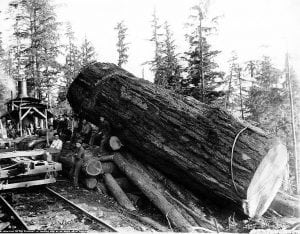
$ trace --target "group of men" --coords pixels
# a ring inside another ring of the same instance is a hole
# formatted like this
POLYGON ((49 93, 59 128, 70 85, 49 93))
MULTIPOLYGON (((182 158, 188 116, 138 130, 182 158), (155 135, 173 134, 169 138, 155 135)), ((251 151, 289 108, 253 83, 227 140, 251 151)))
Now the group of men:
MULTIPOLYGON (((99 143, 95 141, 100 141, 100 148, 100 152, 104 152, 105 145, 108 141, 111 134, 111 128, 109 123, 105 118, 101 116, 99 120, 99 125, 97 126, 91 124, 85 119, 82 120, 82 125, 81 130, 77 133, 80 133, 76 135, 81 137, 82 142, 86 144, 93 145, 96 143, 99 143)), ((75 133, 78 129, 74 129, 75 133)))
MULTIPOLYGON (((111 127, 109 123, 102 115, 99 119, 99 123, 98 126, 93 125, 85 119, 82 120, 81 125, 78 119, 72 123, 72 130, 71 141, 75 142, 76 150, 73 156, 73 166, 69 173, 73 180, 74 185, 77 189, 78 185, 78 179, 80 170, 82 166, 85 154, 85 151, 82 144, 94 145, 94 143, 100 143, 100 152, 105 152, 105 147, 108 142, 111 135, 111 127)), ((53 126, 49 126, 50 137, 53 133, 53 140, 48 150, 51 154, 54 161, 58 161, 58 158, 56 157, 57 153, 61 151, 63 144, 62 140, 59 137, 59 133, 54 131, 53 126)), ((63 129, 60 130, 60 135, 63 135, 66 131, 63 129)))

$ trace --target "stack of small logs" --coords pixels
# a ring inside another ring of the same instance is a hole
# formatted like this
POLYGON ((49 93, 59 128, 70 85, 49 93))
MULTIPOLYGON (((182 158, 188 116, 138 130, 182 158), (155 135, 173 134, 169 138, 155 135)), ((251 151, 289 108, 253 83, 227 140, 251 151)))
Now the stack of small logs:
MULTIPOLYGON (((126 208, 129 212, 135 212, 137 204, 149 201, 155 205, 162 213, 165 216, 168 223, 169 229, 163 226, 150 218, 138 215, 136 217, 145 223, 150 225, 159 231, 177 230, 178 231, 192 231, 196 229, 205 230, 222 230, 222 226, 215 221, 217 220, 212 220, 207 217, 199 206, 200 202, 191 192, 167 178, 163 174, 147 164, 137 161, 133 156, 128 153, 122 152, 115 152, 109 155, 99 155, 96 150, 87 148, 85 157, 81 172, 80 181, 87 189, 95 189, 104 194, 110 193, 122 207, 126 208), (141 194, 148 199, 142 202, 141 194)), ((69 143, 65 144, 61 153, 60 161, 63 166, 63 172, 67 175, 74 163, 72 159, 74 153, 74 149, 69 143)))

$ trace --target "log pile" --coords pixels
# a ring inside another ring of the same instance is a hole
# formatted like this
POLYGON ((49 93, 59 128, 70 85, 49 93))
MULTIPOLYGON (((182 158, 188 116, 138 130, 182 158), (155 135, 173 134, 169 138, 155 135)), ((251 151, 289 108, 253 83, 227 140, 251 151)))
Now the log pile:
MULTIPOLYGON (((287 158, 286 148, 280 143, 259 129, 235 118, 224 110, 203 104, 192 98, 180 96, 144 80, 136 78, 131 74, 113 64, 101 63, 93 63, 84 68, 70 86, 67 97, 75 113, 85 113, 88 120, 93 123, 97 124, 99 116, 104 116, 111 124, 114 132, 125 146, 127 151, 131 153, 138 162, 128 165, 128 158, 118 154, 113 157, 114 162, 125 175, 146 195, 166 215, 172 217, 172 222, 179 230, 190 230, 196 223, 200 225, 195 218, 197 214, 201 217, 193 205, 196 201, 192 193, 183 193, 185 187, 191 190, 196 194, 204 194, 218 201, 230 201, 240 206, 245 205, 247 212, 251 217, 263 214, 275 196, 280 185, 287 158), (177 194, 177 198, 173 199, 163 192, 166 186, 160 186, 159 180, 163 177, 168 181, 167 186, 171 194, 177 194), (169 207, 179 207, 186 212, 177 212, 169 207), (182 203, 183 200, 191 201, 189 205, 182 203), (267 164, 263 168, 258 170, 259 166, 267 164), (141 185, 147 183, 148 189, 141 185), (267 176, 269 181, 262 181, 267 176), (281 159, 282 163, 278 164, 281 159)), ((209 220, 206 224, 212 227, 209 220)), ((204 225, 202 217, 200 223, 204 225)))

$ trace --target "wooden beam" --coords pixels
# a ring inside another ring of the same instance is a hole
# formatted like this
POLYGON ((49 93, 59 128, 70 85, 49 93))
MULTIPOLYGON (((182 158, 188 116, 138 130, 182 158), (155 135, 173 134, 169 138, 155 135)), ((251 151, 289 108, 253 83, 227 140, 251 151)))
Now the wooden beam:
POLYGON ((22 116, 21 111, 22 109, 20 105, 19 112, 19 126, 20 134, 21 138, 23 135, 22 122, 21 118, 22 116))
POLYGON ((48 122, 47 113, 47 109, 45 109, 45 124, 46 134, 46 138, 47 146, 49 146, 49 142, 48 129, 48 122))
POLYGON ((20 157, 24 157, 39 156, 44 154, 45 152, 45 150, 41 149, 36 149, 38 150, 21 151, 5 152, 0 153, 0 159, 11 158, 20 157))
POLYGON ((29 108, 25 113, 22 117, 21 115, 21 121, 26 117, 31 110, 33 108, 29 108))
POLYGON ((45 120, 46 118, 46 116, 35 107, 32 107, 35 111, 41 115, 45 120))

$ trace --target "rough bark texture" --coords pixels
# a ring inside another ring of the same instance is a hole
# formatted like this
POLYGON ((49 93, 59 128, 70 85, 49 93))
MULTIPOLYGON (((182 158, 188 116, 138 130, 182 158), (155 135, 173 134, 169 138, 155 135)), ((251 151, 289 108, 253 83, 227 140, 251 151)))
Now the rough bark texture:
MULTIPOLYGON (((173 205, 175 209, 179 211, 182 215, 189 223, 195 227, 199 225, 210 230, 214 230, 216 228, 214 222, 209 220, 197 205, 194 203, 192 214, 190 213, 191 209, 187 207, 191 205, 191 203, 196 202, 197 199, 193 199, 188 191, 183 188, 179 188, 175 183, 173 183, 167 178, 149 165, 138 161, 131 155, 127 153, 123 153, 122 155, 130 165, 138 169, 140 173, 140 177, 144 177, 151 181, 155 187, 155 190, 162 194, 169 203, 173 205), (186 195, 183 199, 183 192, 186 195), (181 191, 177 191, 178 188, 181 191)), ((218 225, 220 230, 224 229, 219 223, 218 225)), ((145 183, 147 184, 141 185, 147 187, 149 183, 145 183)), ((120 153, 115 156, 120 158, 120 153)), ((145 194, 145 195, 150 199, 152 198, 145 194)))
POLYGON ((84 68, 71 85, 67 97, 75 112, 80 113, 86 113, 86 118, 93 123, 97 123, 99 116, 103 116, 109 120, 113 128, 127 149, 134 153, 136 157, 146 161, 157 169, 195 191, 205 193, 210 196, 215 195, 240 203, 242 199, 246 198, 246 192, 251 179, 258 165, 269 149, 269 140, 271 139, 250 126, 242 132, 236 143, 233 158, 233 170, 230 169, 232 148, 235 137, 246 125, 223 110, 203 104, 191 98, 186 98, 157 87, 153 84, 144 80, 136 78, 131 74, 113 64, 95 63, 84 68), (232 174, 238 191, 233 187, 232 174))
POLYGON ((117 153, 114 157, 115 162, 120 169, 148 198, 166 217, 172 224, 178 230, 182 232, 192 231, 192 225, 176 207, 170 202, 168 200, 158 186, 146 172, 142 167, 135 167, 134 163, 130 162, 124 158, 121 154, 117 153))
POLYGON ((96 178, 94 177, 87 177, 83 179, 83 182, 87 189, 95 189, 97 185, 98 182, 96 178))
POLYGON ((107 173, 105 174, 104 175, 104 180, 107 187, 112 194, 120 205, 129 210, 132 211, 136 210, 135 208, 127 196, 118 184, 111 174, 107 173))

